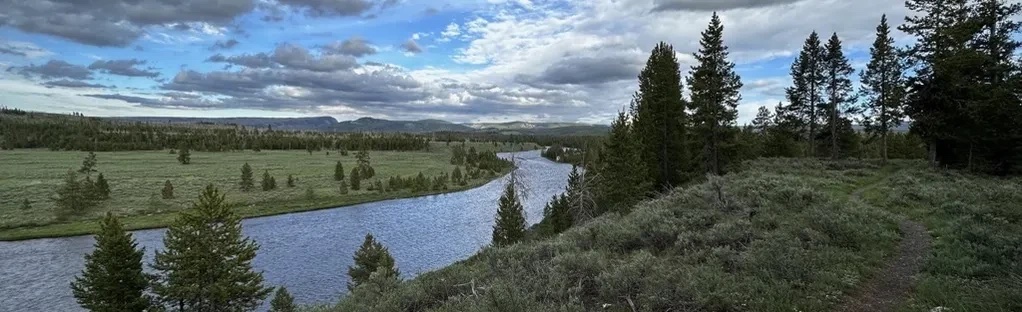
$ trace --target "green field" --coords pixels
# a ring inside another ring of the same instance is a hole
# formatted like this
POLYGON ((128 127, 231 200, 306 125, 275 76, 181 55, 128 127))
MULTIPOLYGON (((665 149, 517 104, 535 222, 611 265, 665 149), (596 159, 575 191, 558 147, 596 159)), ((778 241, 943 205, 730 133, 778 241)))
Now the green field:
MULTIPOLYGON (((0 240, 11 240, 90 233, 96 226, 94 220, 109 211, 125 217, 125 224, 132 229, 165 226, 176 216, 175 212, 189 205, 197 196, 201 187, 212 183, 227 193, 227 200, 236 205, 239 214, 249 217, 333 207, 386 199, 423 195, 436 192, 413 193, 409 191, 382 193, 364 190, 367 185, 377 179, 384 181, 393 176, 410 177, 421 172, 428 177, 450 172, 456 167, 449 163, 451 152, 445 143, 433 143, 429 151, 404 152, 370 151, 371 163, 377 173, 372 179, 362 182, 362 190, 340 195, 339 182, 333 180, 334 164, 340 159, 348 175, 356 164, 355 153, 343 156, 334 151, 321 151, 310 154, 303 150, 285 151, 192 152, 190 165, 182 165, 167 151, 97 152, 97 170, 103 173, 111 186, 111 199, 103 201, 96 207, 65 222, 58 222, 54 201, 55 192, 67 170, 79 168, 87 152, 73 151, 17 150, 0 152, 0 223, 0 240), (239 188, 241 168, 246 161, 252 167, 256 191, 242 192, 239 188), (276 180, 278 189, 266 192, 259 189, 259 183, 266 169, 276 180), (161 197, 161 190, 168 179, 174 186, 175 198, 166 200, 161 197), (296 188, 287 187, 286 182, 289 173, 297 179, 296 188), (31 203, 31 209, 22 209, 22 203, 27 198, 31 203), (306 195, 310 188, 315 196, 311 198, 306 195)), ((467 186, 448 185, 448 191, 462 190, 486 183, 497 176, 489 176, 469 181, 467 186)), ((509 145, 494 146, 486 143, 469 144, 481 151, 508 149, 509 145)))

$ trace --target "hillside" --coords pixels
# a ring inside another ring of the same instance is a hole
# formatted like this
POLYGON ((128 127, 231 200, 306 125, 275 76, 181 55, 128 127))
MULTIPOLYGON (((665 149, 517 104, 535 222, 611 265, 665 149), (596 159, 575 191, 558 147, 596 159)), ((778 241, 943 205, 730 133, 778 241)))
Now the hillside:
POLYGON ((554 237, 529 241, 504 248, 488 248, 466 260, 405 282, 379 281, 357 289, 336 305, 316 308, 323 311, 831 311, 835 309, 853 311, 860 300, 870 300, 869 293, 880 293, 892 301, 880 303, 897 311, 932 311, 936 307, 953 307, 953 311, 1019 311, 1022 303, 1015 294, 1022 289, 1018 243, 1022 241, 1019 214, 1010 204, 1019 200, 1020 179, 1004 180, 933 172, 920 162, 900 161, 881 167, 878 163, 853 161, 828 162, 792 159, 764 159, 747 163, 746 170, 672 192, 638 205, 630 215, 606 215, 554 237), (917 266, 901 266, 908 241, 925 245, 915 249, 917 266), (869 288, 879 281, 892 280, 887 271, 894 268, 896 285, 880 284, 881 289, 869 288), (969 195, 954 189, 967 188, 969 195))

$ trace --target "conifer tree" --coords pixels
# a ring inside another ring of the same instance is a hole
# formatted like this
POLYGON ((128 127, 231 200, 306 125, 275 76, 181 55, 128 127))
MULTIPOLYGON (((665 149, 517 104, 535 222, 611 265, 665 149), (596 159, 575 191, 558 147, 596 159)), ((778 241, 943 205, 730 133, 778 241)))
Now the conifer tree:
POLYGON ((275 185, 275 181, 273 181, 273 177, 269 174, 268 170, 265 170, 262 178, 261 185, 263 191, 268 191, 273 190, 275 185))
POLYGON ((279 287, 271 301, 270 312, 296 312, 296 307, 293 298, 284 286, 279 287))
POLYGON ((515 244, 524 238, 526 223, 523 207, 519 201, 518 195, 515 189, 515 182, 509 181, 506 186, 503 194, 499 200, 499 205, 496 217, 496 223, 493 228, 492 240, 495 246, 505 246, 515 244))
POLYGON ((25 211, 33 209, 32 208, 31 203, 28 198, 24 199, 22 203, 21 210, 25 211))
POLYGON ((885 162, 888 158, 888 135, 894 127, 899 126, 904 115, 904 100, 906 85, 904 74, 904 62, 895 47, 894 39, 891 37, 886 15, 883 15, 879 24, 876 29, 876 38, 870 50, 870 60, 866 68, 860 75, 860 95, 864 97, 863 106, 863 124, 867 132, 874 136, 879 136, 881 141, 881 157, 885 162))
POLYGON ((264 287, 262 274, 253 270, 252 262, 259 247, 256 243, 242 234, 240 219, 226 203, 222 193, 210 183, 202 192, 197 201, 174 221, 165 234, 164 243, 165 249, 156 253, 155 261, 152 266, 158 273, 152 290, 167 307, 181 311, 250 311, 256 309, 273 289, 264 287))
POLYGON ((334 176, 335 181, 343 181, 345 177, 344 169, 342 164, 341 161, 337 161, 335 165, 335 169, 334 176))
POLYGON ((462 180, 462 173, 459 167, 456 166, 454 170, 453 170, 451 174, 452 184, 460 184, 462 180))
POLYGON ((843 116, 851 111, 850 105, 855 102, 852 83, 850 76, 854 71, 848 60, 843 53, 842 44, 838 35, 834 33, 824 48, 825 52, 823 59, 824 77, 824 87, 827 97, 826 112, 828 116, 829 136, 831 143, 830 151, 832 159, 838 159, 840 155, 839 141, 841 136, 840 128, 843 116))
POLYGON ((599 160, 595 166, 598 178, 595 186, 597 197, 598 212, 613 211, 624 213, 628 211, 630 207, 643 198, 651 191, 651 183, 648 179, 645 168, 640 157, 640 148, 634 136, 632 125, 625 112, 619 112, 617 118, 612 122, 609 136, 604 141, 599 160))
POLYGON ((756 117, 752 121, 751 126, 757 131, 760 136, 764 136, 768 135, 768 131, 773 125, 773 121, 775 117, 773 113, 765 106, 759 106, 756 117))
POLYGON ((368 232, 363 243, 353 256, 354 264, 348 268, 348 273, 350 280, 347 285, 350 292, 360 285, 366 282, 374 272, 382 272, 383 277, 398 280, 400 273, 396 267, 394 258, 390 254, 387 248, 380 243, 368 232))
POLYGON ((360 183, 362 179, 360 175, 360 171, 358 167, 354 168, 352 168, 350 175, 350 179, 351 189, 356 191, 360 189, 360 183))
POLYGON ((81 168, 78 171, 78 173, 84 174, 87 176, 92 173, 97 171, 95 168, 97 164, 96 156, 94 152, 90 151, 84 160, 83 160, 81 168))
POLYGON ((639 89, 633 96, 634 105, 632 108, 634 137, 638 142, 642 164, 647 167, 646 174, 650 176, 654 188, 660 190, 681 184, 684 180, 681 173, 689 169, 687 161, 689 153, 686 149, 686 130, 685 125, 688 121, 685 111, 686 106, 682 94, 682 85, 679 65, 673 47, 661 41, 653 50, 639 76, 639 89))
POLYGON ((170 180, 166 180, 163 189, 161 190, 162 198, 165 199, 170 199, 174 198, 174 188, 170 180))
POLYGON ((94 186, 95 198, 102 200, 109 199, 110 197, 110 187, 107 181, 102 173, 99 173, 95 182, 94 181, 94 186))
POLYGON ((791 67, 791 76, 794 84, 786 90, 786 95, 789 101, 788 109, 791 113, 793 118, 798 121, 797 128, 806 132, 805 136, 808 147, 808 154, 811 158, 816 156, 816 138, 819 127, 819 121, 821 117, 820 108, 823 102, 822 96, 824 75, 823 64, 824 51, 818 35, 814 30, 806 40, 800 53, 791 67))
POLYGON ((291 174, 289 174, 288 177, 287 181, 287 185, 289 188, 294 187, 295 187, 295 180, 291 174))
POLYGON ((57 190, 56 204, 59 210, 60 217, 63 218, 72 214, 79 214, 94 206, 95 202, 89 192, 89 187, 86 186, 84 182, 78 180, 78 177, 75 171, 69 170, 66 174, 62 185, 57 190))
POLYGON ((242 191, 246 192, 251 191, 254 187, 254 183, 253 179, 251 166, 246 162, 242 167, 241 172, 241 176, 240 187, 242 191))
POLYGON ((190 152, 188 148, 187 147, 183 147, 178 151, 178 155, 177 159, 181 164, 186 165, 190 164, 190 152))
POLYGON ((737 116, 737 105, 741 99, 740 90, 743 85, 740 78, 734 71, 735 64, 728 60, 729 52, 723 41, 723 26, 718 15, 714 13, 707 30, 702 33, 701 48, 694 56, 698 64, 692 68, 692 73, 687 82, 691 90, 692 96, 690 106, 692 113, 690 117, 695 135, 702 150, 703 171, 718 175, 723 174, 728 161, 729 151, 734 144, 734 138, 729 129, 734 126, 737 116))
POLYGON ((72 293, 80 306, 91 311, 145 311, 150 305, 150 299, 147 295, 148 280, 143 270, 142 258, 145 252, 138 247, 131 234, 125 231, 117 218, 108 212, 100 224, 100 231, 95 237, 94 250, 85 256, 85 270, 71 282, 72 293))
POLYGON ((356 153, 357 163, 357 167, 359 174, 360 179, 366 180, 372 178, 375 174, 374 170, 370 163, 370 157, 368 151, 363 149, 356 153))
POLYGON ((349 189, 347 183, 343 180, 341 180, 339 186, 339 191, 341 195, 345 195, 349 193, 349 189))

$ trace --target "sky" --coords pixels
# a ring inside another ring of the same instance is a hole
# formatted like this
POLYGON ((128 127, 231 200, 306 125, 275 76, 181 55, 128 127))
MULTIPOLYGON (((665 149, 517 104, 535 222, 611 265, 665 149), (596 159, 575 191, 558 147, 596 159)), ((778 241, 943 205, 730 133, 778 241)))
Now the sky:
MULTIPOLYGON (((0 0, 0 81, 0 105, 35 111, 64 113, 79 112, 91 116, 130 116, 269 117, 332 116, 342 121, 364 117, 396 119, 440 119, 455 122, 491 122, 512 121, 608 123, 626 106, 637 88, 636 78, 653 47, 662 40, 674 46, 684 75, 692 66, 700 35, 716 11, 725 25, 724 38, 744 84, 738 124, 750 122, 759 106, 772 107, 782 100, 791 61, 810 32, 818 31, 825 40, 834 32, 844 41, 845 52, 858 72, 867 63, 869 48, 882 14, 887 14, 892 27, 902 23, 907 12, 901 0, 287 0, 133 0, 75 1, 53 0, 0 0)), ((907 38, 894 31, 900 44, 907 38)))

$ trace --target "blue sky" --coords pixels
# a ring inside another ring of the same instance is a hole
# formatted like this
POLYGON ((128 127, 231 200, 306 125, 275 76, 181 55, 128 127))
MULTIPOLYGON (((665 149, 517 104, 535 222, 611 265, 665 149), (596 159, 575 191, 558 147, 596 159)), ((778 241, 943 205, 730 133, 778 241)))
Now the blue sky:
POLYGON ((87 6, 56 0, 0 0, 0 7, 10 8, 0 19, 0 105, 47 112, 79 112, 96 116, 332 116, 343 120, 367 116, 397 119, 437 118, 458 122, 525 120, 606 123, 627 103, 636 86, 635 77, 658 40, 674 44, 684 73, 692 64, 692 54, 713 10, 719 12, 725 24, 725 38, 745 84, 738 123, 748 122, 760 105, 772 106, 782 100, 789 64, 805 37, 814 30, 827 37, 835 31, 844 39, 847 55, 858 68, 865 64, 876 24, 885 12, 896 26, 907 14, 900 0, 590 0, 458 0, 436 1, 384 0, 154 0, 145 2, 113 0, 87 6))

